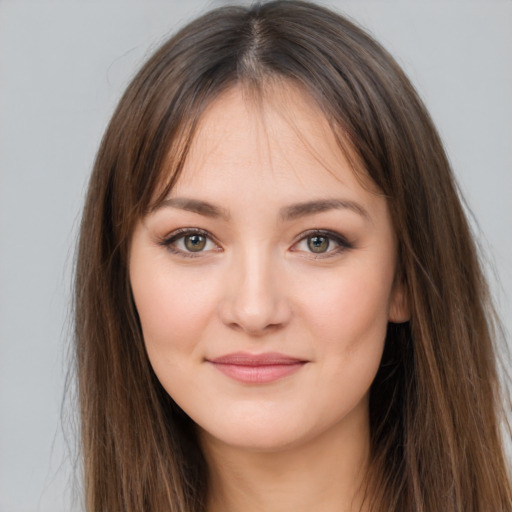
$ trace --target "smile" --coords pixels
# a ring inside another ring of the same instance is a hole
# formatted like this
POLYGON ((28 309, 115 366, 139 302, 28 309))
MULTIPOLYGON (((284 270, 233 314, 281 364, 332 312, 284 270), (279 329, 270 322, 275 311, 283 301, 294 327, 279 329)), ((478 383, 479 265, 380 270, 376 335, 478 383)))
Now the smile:
POLYGON ((251 384, 261 384, 273 382, 296 372, 302 368, 308 361, 303 360, 277 353, 252 354, 248 353, 239 352, 230 354, 213 359, 207 359, 208 362, 221 372, 231 378, 240 382, 251 384))

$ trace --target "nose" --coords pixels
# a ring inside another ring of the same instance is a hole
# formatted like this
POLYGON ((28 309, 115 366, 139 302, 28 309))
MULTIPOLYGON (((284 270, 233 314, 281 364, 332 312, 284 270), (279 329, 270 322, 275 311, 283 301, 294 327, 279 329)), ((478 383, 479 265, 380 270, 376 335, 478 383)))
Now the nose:
POLYGON ((283 327, 289 322, 292 310, 287 295, 282 273, 276 263, 272 261, 272 256, 254 248, 254 250, 247 250, 243 257, 235 258, 230 268, 224 284, 223 297, 219 305, 219 314, 223 323, 231 328, 242 331, 253 336, 259 336, 283 327))

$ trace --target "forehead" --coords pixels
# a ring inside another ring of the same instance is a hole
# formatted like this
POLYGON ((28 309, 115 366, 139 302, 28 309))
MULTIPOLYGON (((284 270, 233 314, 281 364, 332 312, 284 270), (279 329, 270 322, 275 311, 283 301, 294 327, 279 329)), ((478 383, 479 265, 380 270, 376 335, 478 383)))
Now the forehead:
POLYGON ((240 194, 250 191, 265 191, 269 200, 277 194, 284 198, 296 199, 296 195, 301 192, 309 196, 322 198, 333 190, 340 189, 354 193, 368 193, 375 188, 370 181, 354 171, 353 162, 340 147, 340 140, 323 112, 313 98, 293 84, 283 82, 271 84, 260 93, 239 85, 232 87, 217 98, 204 112, 197 127, 180 177, 170 196, 193 193, 223 198, 234 192, 240 194))

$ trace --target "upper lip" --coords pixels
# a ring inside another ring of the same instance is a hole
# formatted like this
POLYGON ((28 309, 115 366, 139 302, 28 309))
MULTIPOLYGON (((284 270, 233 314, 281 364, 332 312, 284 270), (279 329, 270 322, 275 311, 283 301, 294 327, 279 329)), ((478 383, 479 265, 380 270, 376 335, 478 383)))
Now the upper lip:
POLYGON ((303 359, 274 352, 270 352, 257 354, 253 354, 245 352, 236 352, 217 357, 218 358, 207 359, 210 363, 237 365, 244 366, 259 366, 282 365, 288 365, 308 362, 303 359))

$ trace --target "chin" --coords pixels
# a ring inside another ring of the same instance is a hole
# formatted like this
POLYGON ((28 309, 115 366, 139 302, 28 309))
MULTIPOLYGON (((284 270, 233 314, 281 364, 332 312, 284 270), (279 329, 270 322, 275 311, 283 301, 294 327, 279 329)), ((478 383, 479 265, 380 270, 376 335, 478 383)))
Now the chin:
POLYGON ((200 427, 200 437, 208 440, 212 443, 219 445, 229 446, 234 449, 248 451, 265 453, 280 452, 298 445, 308 437, 305 433, 294 432, 288 428, 270 427, 266 427, 261 425, 237 426, 233 425, 222 429, 217 432, 215 428, 207 431, 200 427))

